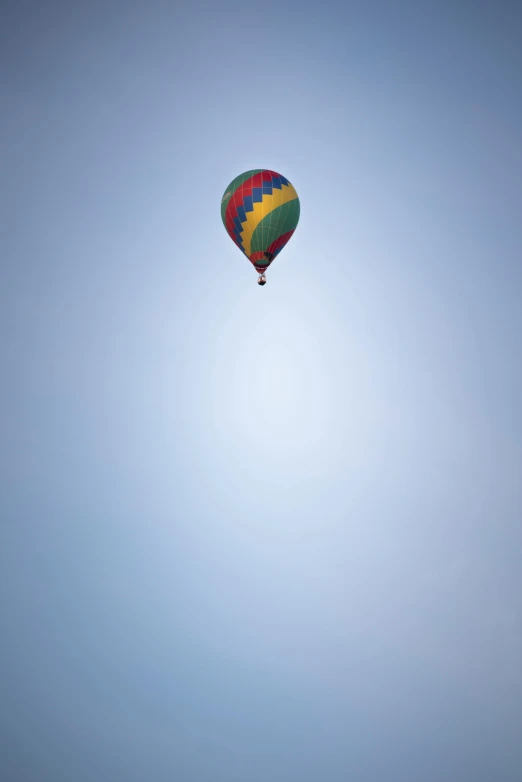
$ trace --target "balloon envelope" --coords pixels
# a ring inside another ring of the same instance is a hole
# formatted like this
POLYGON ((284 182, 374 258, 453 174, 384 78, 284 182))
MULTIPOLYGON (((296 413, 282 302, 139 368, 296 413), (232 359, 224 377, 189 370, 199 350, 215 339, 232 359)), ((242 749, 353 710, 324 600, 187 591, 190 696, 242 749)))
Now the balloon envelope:
POLYGON ((300 212, 300 203, 295 189, 283 175, 269 169, 254 169, 246 172, 235 178, 226 189, 221 201, 221 215, 224 226, 232 240, 247 257, 259 273, 264 273, 268 267, 290 239, 298 224, 300 212))

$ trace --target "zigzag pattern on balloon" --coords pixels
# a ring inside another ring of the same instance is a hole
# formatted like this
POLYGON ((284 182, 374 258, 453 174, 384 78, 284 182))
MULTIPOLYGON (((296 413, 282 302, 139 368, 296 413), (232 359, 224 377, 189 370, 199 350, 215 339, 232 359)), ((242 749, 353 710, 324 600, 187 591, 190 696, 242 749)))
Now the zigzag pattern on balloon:
POLYGON ((282 175, 269 169, 257 169, 245 173, 236 178, 227 189, 222 199, 222 220, 229 235, 242 252, 249 258, 257 270, 264 271, 290 239, 297 225, 299 218, 299 200, 293 185, 282 175))
POLYGON ((232 194, 226 210, 226 227, 230 235, 238 242, 242 242, 241 234, 243 230, 242 223, 247 220, 247 213, 253 211, 254 204, 263 202, 265 195, 272 195, 274 188, 281 190, 283 184, 288 186, 289 182, 285 178, 270 170, 253 173, 250 178, 240 184, 232 194))

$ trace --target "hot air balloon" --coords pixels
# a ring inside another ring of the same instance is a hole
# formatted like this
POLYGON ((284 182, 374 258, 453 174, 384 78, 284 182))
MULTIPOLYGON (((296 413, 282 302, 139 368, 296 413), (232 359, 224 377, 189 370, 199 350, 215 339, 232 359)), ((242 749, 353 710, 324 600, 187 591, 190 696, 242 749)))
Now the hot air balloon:
POLYGON ((246 172, 235 178, 226 189, 221 202, 221 214, 223 223, 230 237, 252 264, 260 275, 257 283, 263 286, 266 282, 265 271, 290 239, 297 226, 300 213, 300 203, 295 189, 285 177, 272 170, 264 169, 254 169, 246 172))

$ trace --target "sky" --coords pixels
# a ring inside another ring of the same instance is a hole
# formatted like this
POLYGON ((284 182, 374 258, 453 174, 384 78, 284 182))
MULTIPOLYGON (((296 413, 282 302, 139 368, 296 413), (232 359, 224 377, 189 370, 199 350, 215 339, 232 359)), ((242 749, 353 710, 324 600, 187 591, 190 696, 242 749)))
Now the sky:
POLYGON ((522 12, 517 2, 332 0, 262 2, 61 2, 3 3, 0 52, 1 151, 0 312, 1 323, 0 660, 0 778, 10 782, 290 782, 518 782, 522 777, 522 263, 522 12), (296 187, 302 207, 299 227, 258 288, 256 272, 227 236, 220 219, 220 198, 234 177, 254 167, 278 170, 296 187))

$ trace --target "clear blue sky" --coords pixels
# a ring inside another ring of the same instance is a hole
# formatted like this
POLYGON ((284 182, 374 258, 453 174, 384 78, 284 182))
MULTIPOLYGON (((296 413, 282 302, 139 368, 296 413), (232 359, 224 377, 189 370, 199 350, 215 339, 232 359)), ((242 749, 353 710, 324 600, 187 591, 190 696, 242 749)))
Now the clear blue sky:
POLYGON ((522 261, 522 11, 516 2, 229 2, 27 2, 3 4, 0 56, 2 188, 1 196, 2 488, 0 495, 0 778, 8 782, 516 782, 522 779, 522 261), (296 186, 302 218, 294 237, 270 268, 266 288, 256 286, 256 273, 226 235, 220 219, 220 196, 234 176, 258 166, 279 170, 296 186))

